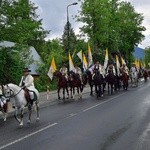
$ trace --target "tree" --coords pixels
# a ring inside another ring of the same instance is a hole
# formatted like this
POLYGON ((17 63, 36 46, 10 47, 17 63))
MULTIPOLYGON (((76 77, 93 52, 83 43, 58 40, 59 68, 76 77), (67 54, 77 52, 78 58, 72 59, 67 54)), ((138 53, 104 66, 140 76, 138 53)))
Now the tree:
POLYGON ((134 45, 135 46, 143 40, 144 36, 141 32, 145 30, 145 27, 142 26, 143 16, 135 11, 133 6, 128 2, 121 2, 118 0, 85 0, 82 2, 80 14, 81 15, 77 16, 77 20, 83 22, 84 25, 82 26, 81 31, 89 37, 89 41, 94 45, 93 47, 95 55, 96 56, 100 49, 102 51, 108 48, 110 53, 111 52, 120 51, 129 58, 134 49, 134 45))
POLYGON ((65 28, 64 26, 64 31, 62 37, 62 42, 63 48, 66 54, 68 54, 69 50, 71 52, 75 50, 76 48, 76 41, 77 39, 75 34, 73 28, 72 28, 70 23, 66 23, 65 28), (69 24, 69 28, 68 27, 69 24), (67 30, 69 29, 69 31, 67 30), (69 34, 67 33, 69 32, 69 34))
POLYGON ((150 47, 146 47, 145 52, 145 59, 144 60, 147 68, 150 68, 150 47))
POLYGON ((32 59, 30 56, 30 52, 29 48, 32 44, 34 47, 37 41, 43 43, 44 39, 44 38, 48 32, 43 29, 42 26, 42 21, 40 18, 38 21, 38 15, 37 17, 35 10, 36 12, 37 6, 36 8, 33 2, 32 4, 29 0, 23 1, 25 0, 17 0, 19 1, 13 0, 1 0, 0 3, 0 8, 1 6, 0 13, 1 13, 0 18, 0 28, 1 32, 0 37, 0 41, 10 41, 15 43, 17 44, 13 47, 9 48, 1 47, 0 50, 0 54, 1 58, 3 58, 0 62, 0 69, 3 73, 2 76, 2 80, 7 82, 12 81, 17 82, 18 84, 19 79, 21 76, 22 72, 22 68, 29 65, 31 63, 32 59), (13 51, 14 50, 17 52, 13 53, 13 51))

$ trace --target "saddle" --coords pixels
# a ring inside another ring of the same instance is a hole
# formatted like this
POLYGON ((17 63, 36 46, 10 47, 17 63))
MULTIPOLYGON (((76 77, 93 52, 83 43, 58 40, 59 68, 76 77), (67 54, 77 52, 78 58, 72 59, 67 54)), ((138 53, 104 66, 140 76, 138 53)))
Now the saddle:
POLYGON ((24 89, 24 95, 27 101, 27 105, 30 104, 32 105, 34 101, 38 100, 37 99, 37 96, 35 92, 31 90, 28 89, 24 89))

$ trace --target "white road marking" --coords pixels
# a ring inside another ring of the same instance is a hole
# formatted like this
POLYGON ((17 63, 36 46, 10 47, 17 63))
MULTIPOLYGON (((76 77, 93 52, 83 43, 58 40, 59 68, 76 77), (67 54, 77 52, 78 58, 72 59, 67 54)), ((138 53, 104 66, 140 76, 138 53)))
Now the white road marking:
POLYGON ((1 150, 7 147, 19 142, 32 136, 45 130, 54 126, 58 124, 59 123, 55 123, 51 124, 43 128, 32 133, 25 136, 14 141, 0 147, 0 150, 1 150))
POLYGON ((125 94, 124 92, 123 94, 121 94, 112 98, 111 98, 106 101, 100 103, 92 106, 88 108, 83 110, 83 112, 85 112, 92 109, 105 103, 107 103, 125 94))

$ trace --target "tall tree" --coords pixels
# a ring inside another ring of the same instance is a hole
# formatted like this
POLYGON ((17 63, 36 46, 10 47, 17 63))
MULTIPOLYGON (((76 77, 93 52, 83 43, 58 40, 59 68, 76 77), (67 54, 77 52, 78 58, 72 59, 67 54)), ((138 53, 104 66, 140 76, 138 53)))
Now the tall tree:
POLYGON ((111 52, 120 50, 129 57, 134 49, 134 46, 141 42, 145 36, 141 33, 146 29, 142 26, 143 16, 135 11, 133 6, 128 2, 121 2, 118 0, 83 0, 82 2, 80 14, 81 15, 77 16, 77 20, 83 22, 84 24, 81 29, 82 32, 87 35, 94 46, 94 48, 95 56, 99 51, 99 49, 104 49, 108 48, 111 52))
POLYGON ((32 60, 31 56, 30 58, 30 53, 29 46, 35 46, 36 41, 44 41, 44 38, 48 32, 43 29, 42 26, 42 20, 37 18, 39 17, 36 13, 37 8, 34 3, 32 3, 28 0, 0 0, 0 28, 1 32, 0 37, 0 41, 10 41, 18 44, 10 48, 4 47, 0 47, 0 53, 1 59, 3 56, 3 58, 0 62, 0 70, 2 71, 3 81, 13 81, 18 82, 20 76, 21 76, 23 67, 30 64, 32 60), (14 54, 14 48, 16 52, 14 54), (15 74, 17 73, 18 75, 15 74), (3 79, 5 78, 6 80, 3 79))
POLYGON ((62 42, 63 48, 66 54, 67 52, 67 55, 69 51, 72 52, 76 49, 76 44, 77 38, 73 29, 71 26, 70 22, 68 22, 64 27, 64 31, 62 37, 62 42))

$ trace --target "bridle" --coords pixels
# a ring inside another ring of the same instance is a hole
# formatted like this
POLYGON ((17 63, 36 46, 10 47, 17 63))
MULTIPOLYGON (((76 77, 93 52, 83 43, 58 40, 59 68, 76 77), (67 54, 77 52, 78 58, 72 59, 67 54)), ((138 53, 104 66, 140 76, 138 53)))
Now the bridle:
MULTIPOLYGON (((7 84, 7 88, 9 89, 10 96, 4 96, 7 98, 11 98, 17 96, 23 89, 22 87, 15 95, 14 92, 7 84), (12 93, 12 94, 11 95, 11 93, 12 93)), ((5 94, 4 93, 4 95, 5 95, 5 94)))

